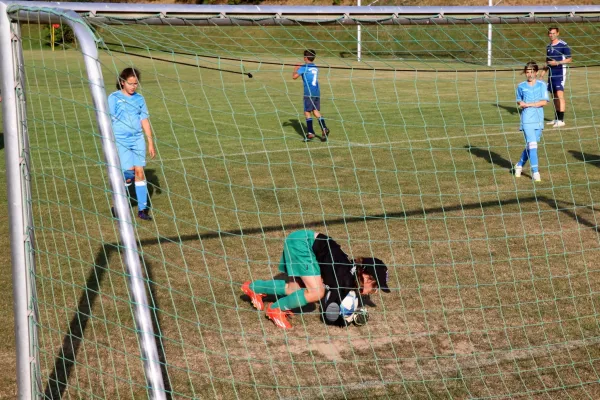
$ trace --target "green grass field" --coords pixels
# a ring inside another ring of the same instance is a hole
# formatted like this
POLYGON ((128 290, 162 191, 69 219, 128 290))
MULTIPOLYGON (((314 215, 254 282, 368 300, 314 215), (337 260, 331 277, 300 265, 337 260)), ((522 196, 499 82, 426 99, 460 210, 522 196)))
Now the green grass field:
MULTIPOLYGON (((545 38, 531 27, 503 30, 506 50, 529 35, 534 38, 498 71, 442 57, 368 58, 361 64, 339 55, 348 46, 345 31, 320 45, 328 50, 321 59, 322 110, 332 131, 330 142, 303 142, 302 84, 291 79, 292 66, 241 63, 254 77, 105 52, 101 56, 107 90, 113 91, 115 72, 132 62, 143 71, 141 93, 146 97, 159 153, 147 166, 154 222, 134 221, 165 358, 164 376, 175 398, 431 398, 598 398, 600 271, 596 264, 600 247, 597 229, 600 153, 597 129, 600 105, 600 67, 590 66, 598 55, 589 34, 598 27, 571 27, 574 42, 591 55, 570 71, 566 128, 546 130, 540 148, 541 183, 533 184, 528 171, 518 180, 510 172, 524 145, 514 98, 515 86, 525 78, 515 71, 530 54, 540 54, 545 38), (333 328, 321 324, 317 309, 295 314, 291 331, 283 332, 254 310, 238 288, 244 280, 275 277, 284 235, 305 227, 332 235, 353 256, 374 254, 389 264, 392 293, 372 295, 371 320, 365 327, 333 328)), ((28 31, 25 50, 37 264, 41 384, 47 398, 144 398, 147 394, 115 221, 110 215, 111 197, 81 56, 76 50, 50 51, 39 45, 39 37, 28 31)), ((263 29, 243 58, 295 63, 303 37, 284 37, 285 31, 263 29)), ((223 29, 212 33, 191 39, 188 51, 241 56, 248 33, 223 29)), ((185 48, 185 39, 165 30, 101 27, 107 39, 121 36, 127 43, 164 40, 173 48, 185 48)), ((13 398, 16 392, 13 329, 4 329, 2 335, 0 398, 13 398)), ((0 256, 6 271, 0 279, 3 327, 13 326, 8 252, 0 256)), ((240 71, 240 63, 202 58, 194 61, 201 65, 240 71)), ((440 36, 459 44, 465 28, 454 27, 440 36)), ((6 202, 0 202, 0 231, 8 237, 6 202)), ((189 62, 191 57, 146 51, 147 55, 189 62)), ((313 39, 327 36, 327 32, 302 30, 313 39)), ((409 37, 426 42, 422 27, 409 37)), ((0 173, 1 198, 5 198, 5 175, 0 173)), ((417 51, 406 44, 395 52, 417 51)))

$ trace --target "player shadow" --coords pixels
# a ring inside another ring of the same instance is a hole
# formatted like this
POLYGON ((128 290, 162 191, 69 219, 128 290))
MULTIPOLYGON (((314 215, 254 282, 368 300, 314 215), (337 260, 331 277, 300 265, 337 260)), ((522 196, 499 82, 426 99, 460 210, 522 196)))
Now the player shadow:
POLYGON ((292 127, 298 135, 299 135, 304 139, 306 135, 306 131, 307 132, 301 122, 297 119, 291 119, 288 121, 283 123, 282 126, 285 127, 292 127))
POLYGON ((514 173, 512 163, 504 158, 499 154, 488 149, 480 148, 475 146, 465 145, 464 148, 468 150, 471 154, 477 157, 485 160, 489 163, 495 166, 509 170, 512 173, 514 173))
POLYGON ((588 164, 590 164, 600 168, 600 155, 585 153, 577 151, 571 150, 569 150, 569 152, 572 156, 578 160, 588 164))
POLYGON ((157 195, 162 193, 162 189, 160 185, 160 180, 154 169, 145 169, 144 171, 146 176, 146 180, 148 184, 148 193, 150 198, 157 194, 157 195))
POLYGON ((519 111, 518 107, 514 106, 507 106, 497 103, 493 105, 508 112, 512 115, 519 115, 519 111))
POLYGON ((4 149, 5 146, 4 141, 4 135, 1 131, 0 134, 0 150, 4 149))

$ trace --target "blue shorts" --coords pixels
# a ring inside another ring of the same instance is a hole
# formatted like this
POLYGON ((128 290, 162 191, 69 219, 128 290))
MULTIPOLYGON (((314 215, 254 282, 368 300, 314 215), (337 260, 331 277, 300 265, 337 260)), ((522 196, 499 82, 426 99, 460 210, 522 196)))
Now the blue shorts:
POLYGON ((304 112, 320 111, 320 97, 316 97, 304 96, 304 112))
POLYGON ((523 126, 523 132, 526 143, 535 142, 539 142, 541 138, 542 134, 542 129, 540 128, 529 127, 525 126, 524 128, 523 126))
POLYGON ((555 77, 549 77, 548 82, 548 91, 552 93, 556 93, 558 91, 564 91, 564 86, 566 78, 565 76, 557 76, 555 77))
POLYGON ((146 167, 146 143, 143 134, 135 137, 119 139, 121 138, 116 138, 116 144, 121 164, 121 168, 123 171, 131 169, 136 166, 146 167))

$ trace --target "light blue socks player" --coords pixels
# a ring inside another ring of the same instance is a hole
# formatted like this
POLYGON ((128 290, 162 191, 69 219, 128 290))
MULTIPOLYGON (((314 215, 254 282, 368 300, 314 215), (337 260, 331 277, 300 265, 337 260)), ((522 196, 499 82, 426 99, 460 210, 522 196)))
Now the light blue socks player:
POLYGON ((138 210, 140 211, 145 210, 148 206, 148 193, 147 184, 146 180, 142 181, 136 181, 135 184, 135 188, 138 205, 138 210))
POLYGON ((517 166, 522 167, 526 164, 529 159, 529 152, 527 146, 523 151, 520 159, 517 164, 517 166))
POLYGON ((529 157, 530 159, 531 169, 533 173, 537 173, 538 171, 538 159, 537 142, 530 142, 527 144, 529 151, 529 157))
POLYGON ((529 160, 531 163, 531 169, 533 173, 538 172, 538 159, 537 142, 528 142, 526 147, 523 151, 520 159, 516 166, 523 167, 529 160))

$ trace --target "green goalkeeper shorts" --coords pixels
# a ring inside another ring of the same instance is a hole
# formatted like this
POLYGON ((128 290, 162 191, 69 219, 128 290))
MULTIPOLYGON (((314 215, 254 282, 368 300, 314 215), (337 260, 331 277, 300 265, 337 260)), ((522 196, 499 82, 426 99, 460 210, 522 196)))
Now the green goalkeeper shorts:
POLYGON ((293 232, 286 238, 283 251, 279 265, 279 271, 287 273, 291 277, 316 276, 321 276, 320 268, 313 250, 313 245, 315 241, 315 235, 314 231, 308 230, 299 230, 293 232))

